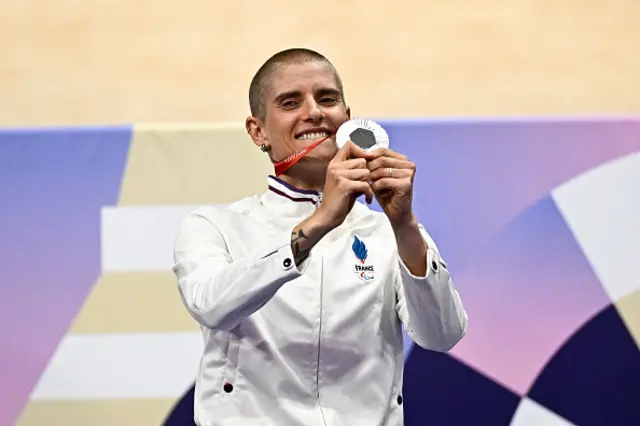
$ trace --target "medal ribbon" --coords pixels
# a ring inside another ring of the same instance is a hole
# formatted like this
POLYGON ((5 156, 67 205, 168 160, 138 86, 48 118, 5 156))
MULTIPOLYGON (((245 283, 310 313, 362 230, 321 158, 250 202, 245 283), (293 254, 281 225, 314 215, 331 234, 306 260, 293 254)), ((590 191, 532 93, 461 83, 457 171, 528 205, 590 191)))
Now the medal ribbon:
POLYGON ((297 152, 278 162, 274 163, 275 173, 276 177, 280 176, 284 172, 295 164, 302 158, 321 143, 326 140, 329 136, 318 140, 308 146, 302 150, 297 152))

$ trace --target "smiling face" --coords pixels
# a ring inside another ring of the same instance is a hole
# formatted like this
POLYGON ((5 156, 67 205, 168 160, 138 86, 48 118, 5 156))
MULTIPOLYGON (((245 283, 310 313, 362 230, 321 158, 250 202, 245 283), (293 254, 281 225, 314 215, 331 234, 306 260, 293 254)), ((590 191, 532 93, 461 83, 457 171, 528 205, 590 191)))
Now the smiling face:
POLYGON ((267 144, 271 148, 270 155, 272 161, 279 161, 305 148, 316 140, 329 136, 329 139, 321 143, 289 170, 293 172, 305 168, 315 168, 319 165, 327 165, 337 152, 335 134, 339 126, 350 118, 350 112, 344 101, 334 69, 324 61, 312 60, 298 63, 281 64, 272 75, 264 93, 264 116, 262 120, 255 117, 247 118, 247 127, 255 145, 267 144))

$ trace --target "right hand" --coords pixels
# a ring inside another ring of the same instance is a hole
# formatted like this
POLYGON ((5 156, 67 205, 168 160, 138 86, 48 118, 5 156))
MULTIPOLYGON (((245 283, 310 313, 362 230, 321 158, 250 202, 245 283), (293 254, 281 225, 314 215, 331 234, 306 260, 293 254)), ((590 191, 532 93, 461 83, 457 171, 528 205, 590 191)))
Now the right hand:
POLYGON ((328 165, 323 194, 323 200, 317 211, 327 225, 334 228, 343 223, 354 204, 357 197, 364 194, 368 204, 372 202, 374 196, 370 184, 370 172, 367 166, 367 161, 373 160, 375 156, 349 141, 337 153, 328 165))

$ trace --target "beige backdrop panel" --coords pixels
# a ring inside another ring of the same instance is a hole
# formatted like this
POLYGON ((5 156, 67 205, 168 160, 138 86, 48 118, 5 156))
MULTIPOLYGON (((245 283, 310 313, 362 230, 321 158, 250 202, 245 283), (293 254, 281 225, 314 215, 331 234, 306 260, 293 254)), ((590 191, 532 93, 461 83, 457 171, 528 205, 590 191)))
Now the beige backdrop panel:
POLYGON ((306 2, 283 1, 142 0, 135 2, 123 0, 23 0, 0 2, 0 125, 72 124, 144 121, 241 121, 247 113, 247 87, 252 74, 269 55, 282 48, 305 45, 326 53, 342 72, 355 115, 378 116, 569 114, 640 113, 640 1, 564 0, 560 1, 536 0, 417 1, 325 0, 310 7, 306 2))
POLYGON ((174 399, 112 399, 108 400, 35 401, 29 404, 16 422, 16 426, 33 426, 37 425, 58 426, 134 426, 157 426, 161 425, 176 402, 174 399))
POLYGON ((135 128, 120 193, 119 205, 205 204, 221 204, 233 202, 242 197, 266 191, 266 176, 274 170, 269 158, 255 146, 242 126, 211 123, 199 125, 190 124, 162 125, 137 124, 135 128), (229 184, 231 176, 233 184, 229 184))

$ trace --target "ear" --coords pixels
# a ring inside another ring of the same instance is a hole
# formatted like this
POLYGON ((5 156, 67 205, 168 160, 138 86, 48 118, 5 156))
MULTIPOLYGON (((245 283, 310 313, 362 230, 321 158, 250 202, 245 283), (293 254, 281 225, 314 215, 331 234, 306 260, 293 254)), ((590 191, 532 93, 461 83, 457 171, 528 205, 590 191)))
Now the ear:
POLYGON ((263 144, 268 144, 268 140, 264 131, 264 126, 262 122, 255 117, 251 116, 246 119, 245 123, 245 127, 247 132, 251 138, 254 144, 259 147, 263 144))

